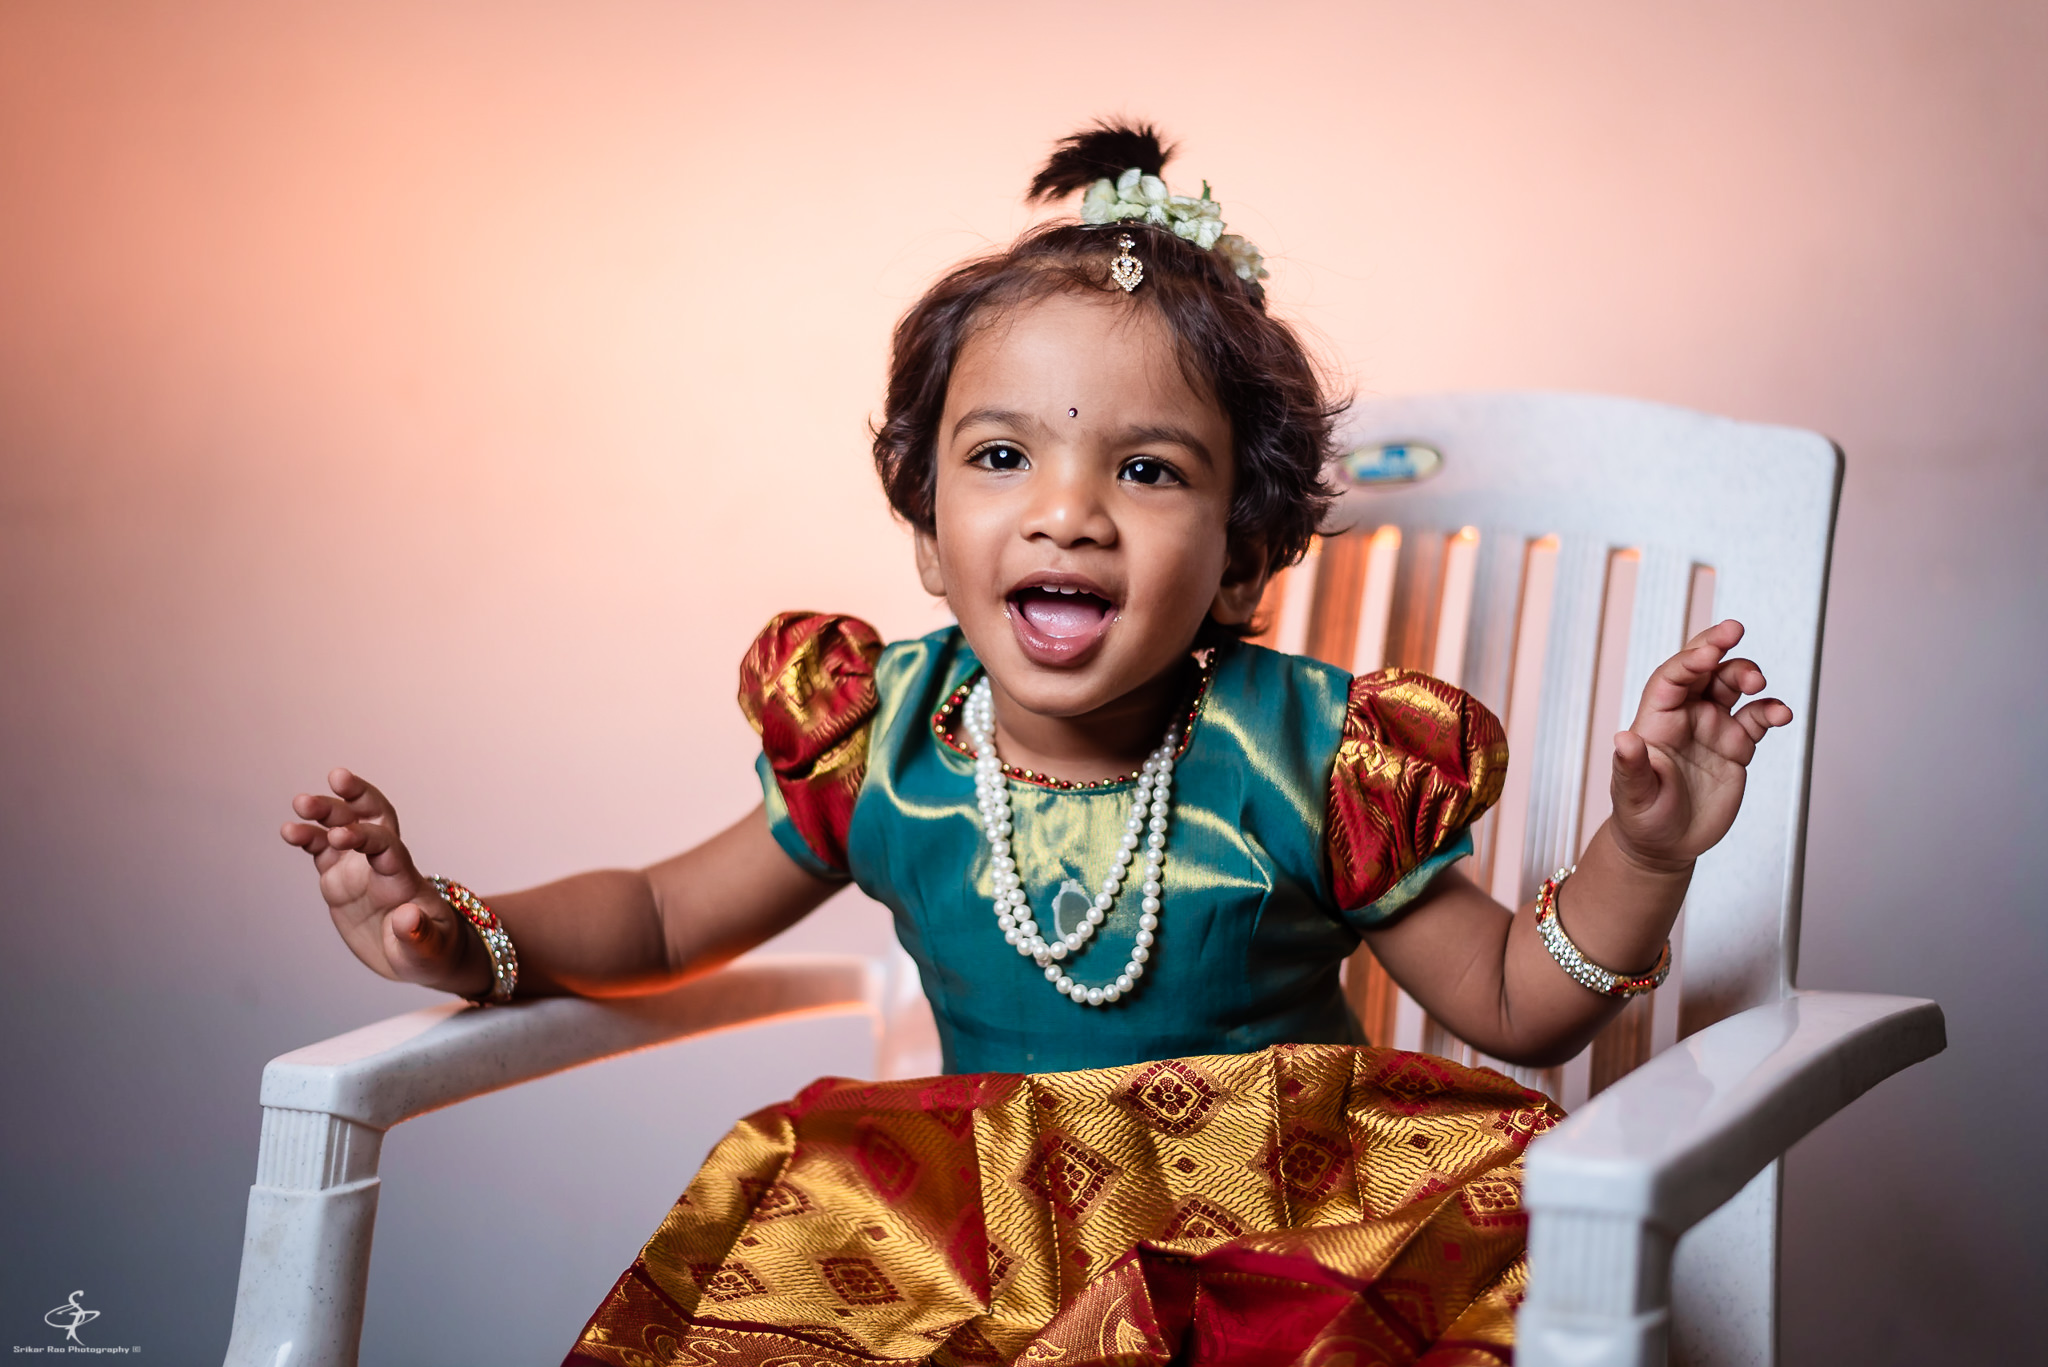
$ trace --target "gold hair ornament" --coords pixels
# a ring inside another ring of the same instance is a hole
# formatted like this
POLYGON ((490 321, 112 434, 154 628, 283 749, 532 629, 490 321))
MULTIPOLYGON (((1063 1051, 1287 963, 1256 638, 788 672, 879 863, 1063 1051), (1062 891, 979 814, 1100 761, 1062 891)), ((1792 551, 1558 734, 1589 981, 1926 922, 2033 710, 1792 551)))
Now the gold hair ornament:
POLYGON ((1119 237, 1120 254, 1111 262, 1110 271, 1111 280, 1127 294, 1133 291, 1144 278, 1143 264, 1132 254, 1131 249, 1135 244, 1132 236, 1125 234, 1119 237))

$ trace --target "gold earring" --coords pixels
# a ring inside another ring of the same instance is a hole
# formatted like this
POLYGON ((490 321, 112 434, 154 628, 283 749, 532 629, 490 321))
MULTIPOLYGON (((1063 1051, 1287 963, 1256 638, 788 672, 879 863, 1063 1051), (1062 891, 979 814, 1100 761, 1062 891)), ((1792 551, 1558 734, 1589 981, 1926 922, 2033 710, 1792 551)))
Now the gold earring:
POLYGON ((1135 245, 1132 237, 1126 234, 1119 238, 1120 255, 1113 259, 1110 269, 1111 279, 1128 294, 1134 290, 1144 279, 1144 269, 1142 263, 1131 254, 1131 248, 1135 245))

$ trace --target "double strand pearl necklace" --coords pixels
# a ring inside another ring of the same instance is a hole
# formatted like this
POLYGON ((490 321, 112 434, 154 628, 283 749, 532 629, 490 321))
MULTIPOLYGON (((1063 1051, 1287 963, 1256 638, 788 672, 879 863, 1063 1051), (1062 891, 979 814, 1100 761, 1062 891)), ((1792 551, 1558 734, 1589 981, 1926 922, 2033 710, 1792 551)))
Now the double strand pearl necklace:
POLYGON ((1071 932, 1060 934, 1055 913, 1052 939, 1046 939, 1033 917, 1009 843, 1013 832, 1007 777, 995 747, 992 691, 986 675, 975 684, 963 707, 963 723, 974 748, 977 798, 992 859, 993 906, 1002 936, 1020 955, 1033 958, 1055 989, 1079 1005, 1100 1006, 1130 994, 1146 971, 1159 922, 1165 839, 1170 808, 1171 777, 1181 732, 1176 721, 1139 771, 1120 850, 1081 921, 1071 932), (1144 856, 1139 927, 1129 961, 1113 982, 1087 987, 1071 977, 1061 965, 1071 955, 1078 955, 1111 911, 1140 849, 1144 856))

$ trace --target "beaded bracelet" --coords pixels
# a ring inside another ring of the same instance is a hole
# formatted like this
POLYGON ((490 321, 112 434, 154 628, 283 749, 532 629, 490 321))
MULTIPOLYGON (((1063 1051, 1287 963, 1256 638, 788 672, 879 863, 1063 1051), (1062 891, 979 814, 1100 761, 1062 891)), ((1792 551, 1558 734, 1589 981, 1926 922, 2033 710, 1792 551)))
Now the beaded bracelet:
POLYGON ((489 990, 469 999, 480 1004, 502 1004, 510 1001, 516 988, 519 974, 517 955, 509 935, 492 909, 465 886, 442 877, 430 877, 428 881, 438 894, 456 910, 477 930, 489 957, 494 978, 489 990))
POLYGON ((1631 997, 1663 985, 1670 973, 1672 958, 1670 942, 1666 940, 1656 965, 1647 974, 1628 976, 1616 974, 1594 964, 1586 958, 1562 928, 1557 909, 1557 893, 1560 886, 1575 871, 1575 867, 1562 869, 1541 884, 1536 898, 1537 928, 1547 950, 1570 977, 1590 990, 1611 997, 1631 997))

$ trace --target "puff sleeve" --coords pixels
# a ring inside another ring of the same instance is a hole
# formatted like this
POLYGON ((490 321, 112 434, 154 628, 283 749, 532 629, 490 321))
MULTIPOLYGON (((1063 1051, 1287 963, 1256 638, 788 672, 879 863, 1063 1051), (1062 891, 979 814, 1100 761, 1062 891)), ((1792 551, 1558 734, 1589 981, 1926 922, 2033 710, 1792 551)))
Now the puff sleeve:
POLYGON ((878 704, 874 669, 882 647, 875 629, 857 618, 795 611, 775 616, 757 638, 740 665, 739 705, 763 742, 758 766, 772 833, 796 862, 820 877, 847 877, 847 831, 867 767, 869 733, 878 704))
POLYGON ((1325 846, 1336 905, 1354 929, 1367 930, 1386 923, 1424 891, 1435 875, 1472 850, 1468 828, 1500 797, 1508 758, 1504 728, 1491 712, 1464 691, 1418 672, 1391 669, 1352 679, 1343 731, 1331 773, 1325 829, 1325 846))

